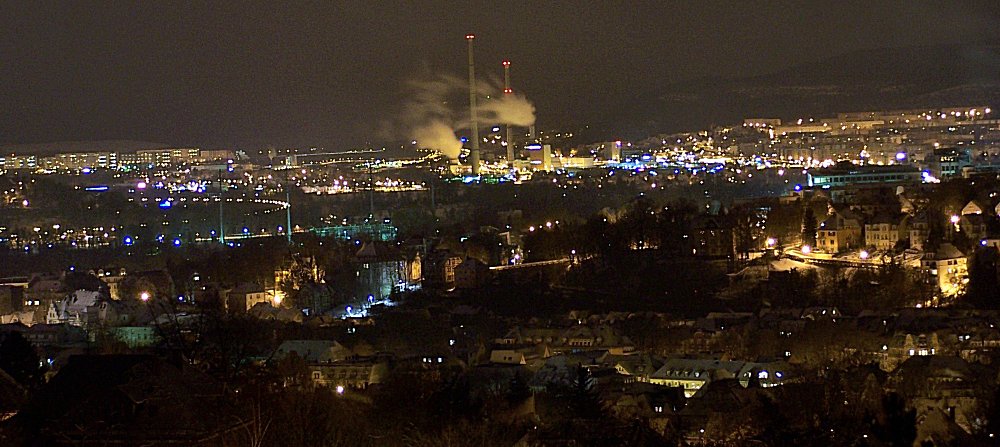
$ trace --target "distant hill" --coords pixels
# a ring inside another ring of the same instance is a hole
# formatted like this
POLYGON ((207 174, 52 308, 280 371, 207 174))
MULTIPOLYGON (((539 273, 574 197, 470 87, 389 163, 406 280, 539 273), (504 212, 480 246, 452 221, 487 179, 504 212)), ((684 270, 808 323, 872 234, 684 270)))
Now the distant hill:
POLYGON ((171 147, 175 147, 168 144, 162 143, 126 140, 104 140, 100 141, 82 141, 27 144, 0 145, 0 154, 6 154, 10 153, 34 155, 48 155, 63 152, 97 152, 101 151, 132 152, 142 149, 153 149, 171 147))
POLYGON ((992 43, 857 51, 786 69, 767 75, 728 79, 724 78, 702 79, 668 85, 639 94, 620 107, 621 114, 609 117, 603 128, 619 132, 624 136, 644 136, 652 133, 702 129, 712 124, 736 123, 747 117, 776 117, 788 119, 805 116, 826 116, 838 112, 919 107, 941 107, 965 105, 1000 105, 1000 43, 992 43))

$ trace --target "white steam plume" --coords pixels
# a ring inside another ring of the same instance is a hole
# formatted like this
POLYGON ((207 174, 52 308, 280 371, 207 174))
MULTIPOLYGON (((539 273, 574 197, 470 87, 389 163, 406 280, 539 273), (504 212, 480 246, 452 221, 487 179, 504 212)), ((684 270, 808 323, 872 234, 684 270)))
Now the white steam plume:
POLYGON ((479 116, 486 122, 490 122, 525 127, 535 124, 535 108, 532 103, 522 96, 511 94, 504 94, 499 97, 493 98, 482 103, 478 109, 479 116))
MULTIPOLYGON (((409 138, 415 139, 419 147, 437 150, 450 158, 457 159, 463 144, 456 136, 456 129, 468 129, 467 83, 464 79, 446 75, 441 75, 408 82, 408 99, 403 108, 403 123, 409 138)), ((481 99, 477 111, 481 122, 487 125, 498 124, 507 124, 526 127, 535 123, 535 107, 525 96, 504 94, 503 90, 496 81, 481 80, 476 86, 481 99)))
POLYGON ((412 131, 413 138, 417 141, 420 147, 434 149, 439 151, 444 155, 451 159, 458 159, 462 147, 462 143, 456 136, 452 126, 440 120, 432 120, 422 125, 414 127, 412 131))

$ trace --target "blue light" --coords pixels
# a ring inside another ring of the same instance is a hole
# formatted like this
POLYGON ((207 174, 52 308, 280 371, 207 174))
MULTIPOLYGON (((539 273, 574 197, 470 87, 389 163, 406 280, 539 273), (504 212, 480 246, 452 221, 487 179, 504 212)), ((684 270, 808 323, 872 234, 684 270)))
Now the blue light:
POLYGON ((164 209, 170 209, 172 206, 172 202, 168 199, 166 199, 158 203, 159 208, 164 209))
POLYGON ((801 184, 796 184, 794 188, 795 191, 801 191, 802 189, 802 188, 801 184))
POLYGON ((466 143, 468 142, 468 138, 466 137, 461 137, 460 140, 462 143, 466 143))
POLYGON ((179 247, 181 244, 182 243, 180 239, 179 238, 175 238, 173 241, 173 245, 176 247, 179 247))
POLYGON ((89 167, 85 167, 80 171, 84 174, 90 174, 92 171, 93 170, 89 167))
POLYGON ((124 245, 128 246, 132 246, 134 243, 134 241, 132 237, 128 236, 126 236, 123 240, 124 245))
POLYGON ((101 192, 109 190, 109 187, 105 185, 96 185, 94 186, 90 186, 85 188, 85 191, 94 192, 101 192))
POLYGON ((243 227, 242 230, 244 234, 248 234, 249 232, 250 231, 248 227, 243 227))
POLYGON ((984 240, 981 240, 980 243, 981 246, 987 246, 987 242, 984 238, 984 240))

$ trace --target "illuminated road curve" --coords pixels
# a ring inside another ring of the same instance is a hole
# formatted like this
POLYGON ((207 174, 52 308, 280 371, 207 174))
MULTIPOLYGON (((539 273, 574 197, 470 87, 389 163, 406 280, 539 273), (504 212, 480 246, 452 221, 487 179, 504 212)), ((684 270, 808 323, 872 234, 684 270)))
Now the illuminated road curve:
POLYGON ((513 265, 495 266, 491 266, 489 269, 498 271, 518 269, 544 266, 551 265, 565 264, 570 262, 570 258, 564 258, 560 259, 543 261, 530 262, 513 265))
MULTIPOLYGON (((868 267, 884 265, 886 263, 881 259, 876 258, 865 260, 861 259, 841 258, 837 258, 818 255, 814 253, 806 254, 797 249, 787 249, 784 254, 787 257, 806 263, 818 265, 844 266, 851 267, 868 267)), ((904 265, 919 259, 920 255, 911 254, 908 258, 905 253, 900 260, 898 256, 896 261, 904 265)))

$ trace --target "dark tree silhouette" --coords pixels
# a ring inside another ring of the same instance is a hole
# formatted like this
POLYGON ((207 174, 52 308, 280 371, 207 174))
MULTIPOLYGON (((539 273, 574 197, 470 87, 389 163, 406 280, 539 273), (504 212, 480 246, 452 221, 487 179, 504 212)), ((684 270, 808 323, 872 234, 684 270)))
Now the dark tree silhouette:
POLYGON ((970 259, 968 272, 969 282, 965 298, 971 305, 981 309, 995 309, 1000 303, 998 293, 1000 293, 1000 283, 997 276, 997 251, 991 247, 984 247, 977 250, 970 259))
POLYGON ((807 206, 804 213, 802 221, 802 244, 807 245, 814 248, 816 244, 817 228, 817 221, 812 207, 807 206))
POLYGON ((872 429, 876 437, 887 445, 892 446, 911 446, 916 438, 916 409, 906 409, 906 403, 901 395, 894 393, 889 393, 882 398, 882 410, 876 419, 876 422, 872 429))
POLYGON ((21 384, 31 388, 40 384, 44 370, 40 363, 40 359, 31 344, 18 332, 9 332, 0 343, 0 368, 21 384))

